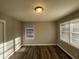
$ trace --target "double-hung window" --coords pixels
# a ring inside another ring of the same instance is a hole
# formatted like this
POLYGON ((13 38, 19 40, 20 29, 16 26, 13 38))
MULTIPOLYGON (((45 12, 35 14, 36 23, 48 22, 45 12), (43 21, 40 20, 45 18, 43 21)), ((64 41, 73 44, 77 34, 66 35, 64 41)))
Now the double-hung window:
POLYGON ((79 21, 71 21, 71 39, 70 37, 71 41, 70 42, 73 46, 78 47, 79 47, 79 21))
POLYGON ((79 19, 75 20, 74 20, 66 22, 60 24, 60 40, 64 41, 64 42, 68 43, 73 46, 79 48, 79 19))
POLYGON ((69 29, 70 25, 69 22, 65 22, 65 23, 60 24, 60 39, 64 41, 69 43, 70 35, 69 31, 70 33, 70 27, 69 29))

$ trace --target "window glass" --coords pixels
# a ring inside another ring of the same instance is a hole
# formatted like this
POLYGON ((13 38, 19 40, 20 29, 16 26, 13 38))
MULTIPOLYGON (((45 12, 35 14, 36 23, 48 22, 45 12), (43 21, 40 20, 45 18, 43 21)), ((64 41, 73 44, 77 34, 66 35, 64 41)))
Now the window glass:
POLYGON ((75 47, 79 48, 79 19, 76 20, 78 21, 73 21, 65 22, 60 24, 60 40, 61 40, 70 44, 75 47))

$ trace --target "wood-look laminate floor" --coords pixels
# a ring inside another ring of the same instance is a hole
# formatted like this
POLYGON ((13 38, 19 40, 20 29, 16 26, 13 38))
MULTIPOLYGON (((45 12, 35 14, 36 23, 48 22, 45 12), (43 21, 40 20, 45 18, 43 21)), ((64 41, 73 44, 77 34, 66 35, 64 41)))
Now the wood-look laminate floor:
POLYGON ((15 53, 14 52, 14 56, 13 54, 9 59, 73 59, 71 58, 57 46, 26 46, 28 47, 23 47, 18 51, 15 53))

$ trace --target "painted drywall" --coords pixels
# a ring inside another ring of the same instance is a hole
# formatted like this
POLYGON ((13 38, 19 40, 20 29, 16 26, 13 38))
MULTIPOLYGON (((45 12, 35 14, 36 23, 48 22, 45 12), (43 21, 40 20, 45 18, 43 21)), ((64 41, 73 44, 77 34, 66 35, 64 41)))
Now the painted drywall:
POLYGON ((31 45, 36 44, 37 45, 42 44, 40 45, 45 44, 56 44, 56 24, 53 22, 26 22, 28 23, 23 23, 22 25, 23 29, 22 27, 23 34, 22 32, 23 36, 23 45, 28 45, 31 44, 29 45, 33 44, 31 45), (34 32, 35 30, 35 39, 30 39, 32 40, 25 38, 25 25, 26 27, 31 24, 34 25, 34 30, 35 28, 34 32))
POLYGON ((0 0, 0 11, 7 14, 8 16, 12 16, 13 17, 18 18, 18 20, 23 21, 39 21, 37 22, 42 21, 55 21, 56 19, 60 19, 59 18, 64 16, 74 11, 78 8, 79 8, 79 0, 0 0), (39 15, 34 12, 34 8, 37 6, 42 6, 44 9, 43 13, 39 15))
POLYGON ((57 34, 58 38, 57 42, 59 46, 60 46, 66 51, 75 59, 79 59, 79 49, 74 47, 69 44, 64 42, 61 40, 60 39, 59 35, 60 37, 60 31, 59 33, 60 27, 59 29, 59 24, 64 22, 67 21, 72 20, 79 19, 79 10, 63 18, 58 21, 57 22, 57 34))
POLYGON ((4 40, 5 40, 4 44, 5 43, 4 47, 5 45, 4 50, 7 51, 3 54, 5 54, 5 59, 7 57, 16 50, 17 50, 18 47, 19 49, 21 42, 20 43, 21 39, 21 23, 13 18, 5 16, 1 14, 0 16, 0 20, 4 20, 6 23, 5 33, 6 37, 4 40))

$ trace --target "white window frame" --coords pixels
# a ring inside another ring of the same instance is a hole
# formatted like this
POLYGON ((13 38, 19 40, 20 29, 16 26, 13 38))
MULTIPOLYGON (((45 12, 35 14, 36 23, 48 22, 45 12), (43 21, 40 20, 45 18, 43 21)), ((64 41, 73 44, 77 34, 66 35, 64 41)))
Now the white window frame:
MULTIPOLYGON (((70 31, 71 36, 70 41, 70 45, 71 45, 79 49, 79 46, 76 45, 72 43, 73 37, 72 39, 72 34, 74 34, 72 33, 76 34, 74 33, 79 34, 79 32, 74 32, 72 30, 71 28, 71 33, 70 31)), ((79 19, 74 20, 70 21, 70 25, 71 24, 78 22, 79 22, 79 19)), ((71 27, 72 28, 72 24, 71 27)))
POLYGON ((70 45, 79 49, 79 45, 78 47, 77 45, 73 43, 72 45, 72 42, 73 38, 72 37, 72 33, 76 33, 79 34, 79 32, 73 32, 72 27, 72 23, 79 22, 79 19, 74 19, 76 20, 68 21, 63 23, 60 23, 60 40, 61 40, 69 44, 70 45), (70 39, 69 37, 69 42, 67 42, 64 40, 62 38, 61 33, 62 35, 62 31, 61 28, 62 30, 61 25, 63 24, 67 24, 65 23, 69 22, 70 26, 69 24, 70 28, 69 26, 70 31, 69 29, 69 35, 70 39))
MULTIPOLYGON (((68 42, 64 40, 65 39, 61 37, 62 33, 62 32, 67 33, 68 33, 68 31, 62 31, 62 24, 68 24, 69 22, 70 21, 62 23, 60 25, 60 40, 61 40, 69 44, 70 40, 68 41, 68 42)), ((70 39, 70 33, 69 32, 69 39, 70 39)), ((69 31, 70 32, 70 28, 69 30, 69 31)), ((70 23, 69 26, 70 27, 70 23)))
POLYGON ((3 52, 4 57, 2 58, 5 58, 5 53, 6 45, 5 41, 6 43, 6 21, 2 19, 0 19, 0 23, 1 21, 4 25, 4 36, 3 34, 4 38, 3 47, 4 45, 3 49, 4 53, 3 52))
POLYGON ((27 37, 27 30, 29 25, 25 25, 25 40, 30 40, 35 39, 35 28, 34 24, 32 29, 34 30, 32 34, 34 36, 32 37, 27 37))

